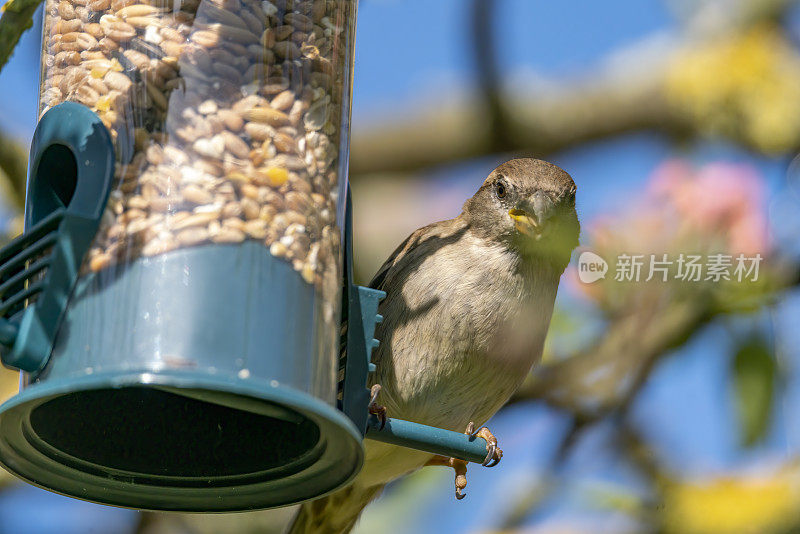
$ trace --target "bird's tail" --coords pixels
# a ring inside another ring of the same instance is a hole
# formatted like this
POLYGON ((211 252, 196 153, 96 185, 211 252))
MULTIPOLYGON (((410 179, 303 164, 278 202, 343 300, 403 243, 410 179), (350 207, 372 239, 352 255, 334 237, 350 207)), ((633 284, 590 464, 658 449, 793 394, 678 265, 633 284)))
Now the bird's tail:
POLYGON ((365 487, 351 485, 325 497, 304 503, 301 507, 287 534, 347 534, 353 529, 365 507, 383 491, 384 485, 365 487))

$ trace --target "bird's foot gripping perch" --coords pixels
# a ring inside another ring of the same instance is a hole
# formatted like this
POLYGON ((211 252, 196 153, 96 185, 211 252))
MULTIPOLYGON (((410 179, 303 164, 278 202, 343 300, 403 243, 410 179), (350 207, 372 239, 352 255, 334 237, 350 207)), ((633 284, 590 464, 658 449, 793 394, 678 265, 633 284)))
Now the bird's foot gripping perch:
POLYGON ((483 438, 487 443, 487 456, 481 465, 485 467, 494 467, 499 463, 503 456, 503 452, 497 445, 497 440, 496 438, 487 427, 483 426, 476 432, 474 430, 474 423, 470 421, 464 434, 472 435, 483 438))
POLYGON ((449 458, 438 455, 435 456, 424 465, 429 466, 448 466, 454 469, 455 473, 455 494, 457 501, 462 499, 467 495, 463 493, 463 491, 467 484, 466 474, 467 472, 467 462, 456 458, 449 458))
MULTIPOLYGON (((426 466, 448 466, 454 469, 455 473, 455 495, 457 500, 463 499, 466 495, 463 491, 467 484, 466 474, 467 472, 467 461, 456 458, 437 455, 426 463, 426 466)), ((481 465, 488 467, 493 467, 499 463, 503 456, 503 452, 497 445, 497 440, 487 427, 482 427, 476 432, 474 429, 474 423, 470 421, 464 434, 483 438, 487 444, 487 456, 481 465)))
POLYGON ((387 411, 386 407, 377 403, 377 398, 381 390, 381 386, 378 384, 374 384, 370 390, 371 396, 368 408, 369 414, 377 416, 381 423, 380 430, 382 430, 385 426, 387 418, 387 411))

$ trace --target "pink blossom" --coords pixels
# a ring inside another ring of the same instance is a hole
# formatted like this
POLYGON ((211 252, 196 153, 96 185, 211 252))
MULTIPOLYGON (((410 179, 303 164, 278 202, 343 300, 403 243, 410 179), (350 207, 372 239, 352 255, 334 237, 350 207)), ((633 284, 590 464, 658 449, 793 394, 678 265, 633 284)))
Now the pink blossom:
POLYGON ((711 237, 715 235, 726 237, 726 251, 730 253, 766 253, 769 247, 763 182, 757 171, 751 165, 719 162, 709 164, 695 171, 682 161, 667 161, 656 170, 651 179, 647 202, 658 201, 674 208, 685 229, 695 235, 711 237))
MULTIPOLYGON (((667 255, 721 253, 733 255, 743 253, 749 256, 759 253, 766 256, 770 249, 763 179, 751 165, 739 163, 715 162, 696 169, 684 160, 666 160, 654 170, 644 191, 632 198, 629 207, 621 212, 603 215, 585 225, 589 248, 611 263, 620 254, 667 255)), ((570 268, 565 275, 565 281, 570 292, 577 290, 591 299, 601 299, 606 289, 603 282, 591 285, 580 284, 575 269, 570 268)), ((606 280, 614 278, 614 273, 610 273, 606 280)))
POLYGON ((620 248, 628 253, 641 252, 668 252, 686 245, 704 248, 715 247, 714 252, 743 253, 749 254, 766 253, 769 248, 764 188, 761 178, 753 167, 747 164, 713 163, 695 170, 682 160, 669 160, 658 167, 650 179, 646 190, 627 212, 611 217, 605 217, 588 225, 594 246, 620 248), (719 249, 720 240, 724 248, 719 249))

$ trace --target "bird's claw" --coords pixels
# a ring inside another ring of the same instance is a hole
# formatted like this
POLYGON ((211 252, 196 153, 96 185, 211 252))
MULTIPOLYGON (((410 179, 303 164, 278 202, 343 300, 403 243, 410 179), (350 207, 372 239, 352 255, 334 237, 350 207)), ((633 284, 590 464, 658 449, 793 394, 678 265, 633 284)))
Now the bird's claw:
POLYGON ((466 462, 460 460, 452 459, 454 460, 451 464, 455 472, 455 496, 458 501, 467 496, 463 491, 467 484, 467 480, 466 476, 467 468, 466 462))
POLYGON ((483 426, 478 431, 474 431, 474 423, 470 422, 467 427, 465 433, 471 436, 475 436, 483 438, 487 444, 487 455, 481 465, 485 467, 494 467, 499 463, 503 456, 503 452, 497 445, 497 440, 496 438, 487 427, 483 426))
MULTIPOLYGON (((455 496, 457 500, 463 499, 466 495, 463 491, 467 484, 467 461, 451 457, 450 458, 437 455, 430 459, 426 465, 450 466, 455 472, 455 496)), ((493 467, 502 459, 503 451, 497 447, 497 440, 490 431, 485 427, 481 427, 476 433, 474 423, 470 422, 465 431, 465 435, 480 437, 487 441, 487 455, 482 465, 488 467, 493 467)))
POLYGON ((368 408, 368 413, 377 416, 380 422, 380 430, 383 430, 385 426, 387 418, 387 410, 385 406, 377 404, 377 398, 381 390, 381 386, 378 384, 374 384, 370 390, 371 396, 368 408))
POLYGON ((450 458, 438 455, 430 459, 425 465, 447 466, 452 468, 455 473, 455 496, 458 501, 467 496, 463 491, 467 484, 467 480, 466 476, 467 470, 467 462, 463 460, 451 457, 450 458))

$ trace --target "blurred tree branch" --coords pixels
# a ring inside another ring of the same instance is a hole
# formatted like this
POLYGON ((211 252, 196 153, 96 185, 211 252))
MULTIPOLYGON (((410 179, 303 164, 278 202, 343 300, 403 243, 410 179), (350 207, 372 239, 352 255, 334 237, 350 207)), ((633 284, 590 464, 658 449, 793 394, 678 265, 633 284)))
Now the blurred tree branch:
MULTIPOLYGON (((552 407, 568 413, 573 419, 573 427, 570 434, 576 434, 586 426, 610 416, 624 415, 658 361, 672 350, 682 345, 713 318, 721 314, 738 311, 734 309, 725 309, 728 293, 695 295, 691 298, 677 298, 668 291, 643 291, 636 297, 636 301, 624 306, 625 312, 611 315, 609 324, 601 338, 593 345, 578 353, 538 368, 519 389, 511 399, 510 404, 526 400, 540 400, 552 407)), ((761 304, 768 302, 781 292, 800 285, 800 274, 797 267, 782 266, 773 271, 774 279, 770 286, 762 288, 761 304)), ((575 436, 569 434, 561 448, 566 449, 575 436)))
POLYGON ((36 10, 40 4, 42 0, 9 0, 0 9, 2 16, 0 16, 0 72, 5 65, 12 54, 22 34, 32 26, 33 22, 32 18, 36 10))
POLYGON ((481 99, 485 105, 485 110, 489 118, 489 123, 486 128, 490 133, 491 151, 500 152, 512 142, 509 138, 509 131, 507 114, 502 99, 501 77, 497 63, 497 40, 495 35, 496 23, 496 0, 472 0, 472 27, 473 33, 471 42, 474 52, 477 81, 481 99))
POLYGON ((15 209, 21 212, 24 206, 26 187, 27 153, 23 146, 0 131, 0 193, 10 208, 15 209))
POLYGON ((592 422, 625 405, 635 396, 659 357, 681 344, 706 323, 710 315, 701 302, 691 301, 663 303, 653 302, 632 308, 628 314, 614 319, 606 332, 597 344, 578 354, 539 368, 513 396, 511 403, 529 399, 541 399, 551 406, 566 411, 582 422, 592 422))
MULTIPOLYGON (((657 363, 670 349, 680 345, 707 322, 711 314, 701 301, 670 302, 652 291, 626 314, 613 319, 605 335, 589 349, 538 369, 515 394, 509 404, 535 398, 571 416, 571 423, 560 440, 554 460, 548 469, 547 480, 558 481, 557 471, 585 429, 600 421, 614 421, 617 426, 627 419, 627 412, 657 363)), ((510 531, 521 527, 527 517, 534 513, 558 486, 558 482, 551 482, 545 490, 537 487, 534 491, 519 493, 508 514, 499 524, 501 531, 510 531)))
POLYGON ((508 118, 506 135, 498 138, 491 127, 493 117, 480 97, 469 98, 452 107, 442 107, 408 119, 384 122, 378 125, 353 132, 350 169, 354 180, 361 175, 386 172, 402 172, 411 173, 464 160, 508 152, 545 158, 556 152, 581 143, 630 132, 653 129, 682 138, 692 133, 692 126, 675 113, 666 100, 662 79, 659 75, 632 79, 625 81, 613 78, 577 86, 571 82, 546 93, 515 100, 505 97, 505 108, 515 113, 504 113, 508 118))

